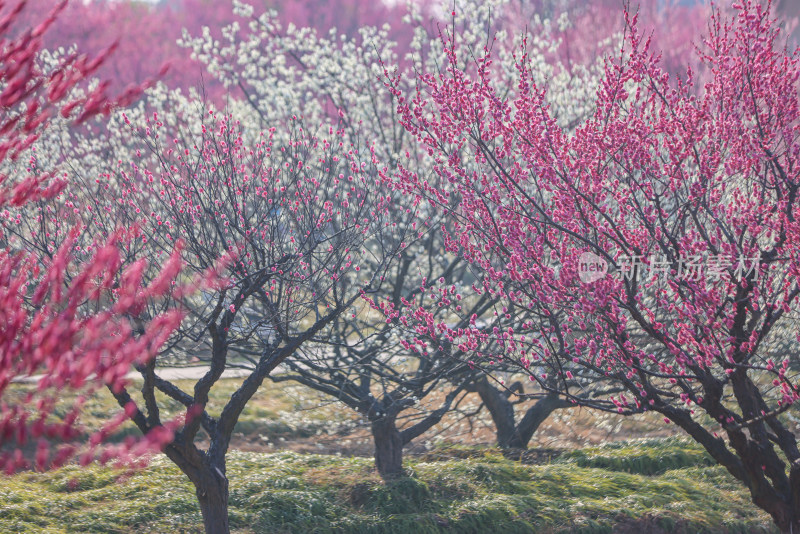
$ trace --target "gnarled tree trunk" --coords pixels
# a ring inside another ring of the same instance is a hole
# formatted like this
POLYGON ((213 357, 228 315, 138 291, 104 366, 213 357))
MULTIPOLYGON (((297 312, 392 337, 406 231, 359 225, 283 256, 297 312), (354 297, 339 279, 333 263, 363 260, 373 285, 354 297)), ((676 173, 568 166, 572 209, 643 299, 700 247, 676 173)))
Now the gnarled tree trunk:
POLYGON ((477 392, 490 414, 496 429, 498 447, 505 448, 526 448, 534 433, 554 410, 572 405, 553 392, 538 400, 533 406, 528 409, 518 424, 515 420, 514 404, 509 400, 509 392, 503 391, 492 386, 488 379, 484 377, 473 384, 470 389, 477 392))

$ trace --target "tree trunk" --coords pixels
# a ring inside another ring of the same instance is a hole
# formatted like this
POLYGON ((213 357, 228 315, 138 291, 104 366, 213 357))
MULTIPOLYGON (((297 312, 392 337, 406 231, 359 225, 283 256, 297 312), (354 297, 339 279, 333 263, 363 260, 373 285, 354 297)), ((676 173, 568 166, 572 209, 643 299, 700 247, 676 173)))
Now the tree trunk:
POLYGON ((488 410, 495 426, 498 446, 502 448, 526 448, 534 433, 553 411, 557 409, 572 406, 555 394, 549 394, 537 401, 525 414, 517 425, 515 421, 514 406, 505 393, 499 389, 492 386, 487 379, 483 378, 475 383, 471 389, 477 393, 488 410))
MULTIPOLYGON (((797 501, 797 497, 792 494, 791 488, 784 488, 789 494, 784 493, 779 496, 775 495, 775 489, 771 486, 763 484, 763 481, 753 483, 749 484, 750 491, 753 503, 769 514, 772 518, 774 522, 782 534, 800 534, 800 509, 793 505, 792 503, 797 501)), ((773 469, 784 466, 782 461, 779 466, 774 464, 773 469)), ((765 461, 762 456, 755 461, 765 461)), ((751 462, 753 458, 748 458, 751 462)))
MULTIPOLYGON (((784 460, 773 451, 751 439, 755 433, 751 425, 747 432, 743 428, 730 427, 726 430, 728 441, 712 435, 710 431, 692 418, 688 410, 669 405, 660 405, 655 409, 686 431, 695 441, 701 444, 714 460, 727 469, 731 475, 746 485, 749 490, 752 502, 770 515, 777 528, 784 534, 800 534, 800 460, 794 435, 780 427, 780 423, 773 420, 770 425, 776 432, 778 446, 784 451, 791 461, 789 477, 783 479, 786 467, 784 460)), ((721 387, 714 389, 706 387, 704 407, 711 416, 723 413, 721 387)))
POLYGON ((800 534, 800 511, 796 511, 791 507, 782 502, 756 502, 756 499, 753 499, 754 503, 761 508, 767 511, 771 516, 775 524, 779 529, 782 534, 800 534))
POLYGON ((396 422, 394 417, 385 416, 379 419, 373 420, 371 426, 375 449, 375 463, 381 478, 386 481, 403 476, 402 456, 403 442, 401 435, 396 426, 396 422))
POLYGON ((800 516, 795 512, 793 520, 788 521, 786 525, 781 528, 783 534, 800 534, 800 516))
POLYGON ((555 394, 550 394, 540 399, 530 408, 527 411, 515 429, 508 443, 507 447, 512 448, 527 448, 530 441, 533 435, 542 423, 548 418, 551 413, 557 409, 572 406, 555 394))
POLYGON ((217 468, 211 467, 202 470, 194 482, 197 496, 200 506, 206 534, 230 534, 228 511, 228 480, 217 468))
POLYGON ((479 380, 473 385, 471 389, 478 393, 483 403, 487 408, 495 426, 498 446, 502 448, 508 448, 515 429, 513 405, 501 391, 490 384, 488 380, 484 377, 479 380))

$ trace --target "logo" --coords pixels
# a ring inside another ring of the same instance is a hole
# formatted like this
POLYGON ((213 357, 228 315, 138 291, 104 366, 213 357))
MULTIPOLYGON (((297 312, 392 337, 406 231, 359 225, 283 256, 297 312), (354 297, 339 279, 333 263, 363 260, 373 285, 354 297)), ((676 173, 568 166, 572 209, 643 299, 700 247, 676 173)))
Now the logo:
POLYGON ((584 252, 579 256, 578 263, 578 273, 580 280, 584 283, 592 283, 605 277, 608 271, 608 264, 605 259, 591 252, 584 252))

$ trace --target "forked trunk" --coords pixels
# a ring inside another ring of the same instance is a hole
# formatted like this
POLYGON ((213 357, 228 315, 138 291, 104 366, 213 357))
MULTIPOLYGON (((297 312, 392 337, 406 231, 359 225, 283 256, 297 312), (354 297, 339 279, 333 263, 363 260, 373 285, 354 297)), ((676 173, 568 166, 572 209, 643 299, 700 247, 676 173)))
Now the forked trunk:
POLYGON ((497 441, 498 446, 502 448, 513 448, 526 449, 532 437, 541 424, 557 409, 571 406, 556 394, 551 393, 541 398, 531 407, 527 410, 518 425, 515 421, 514 405, 509 399, 508 393, 492 386, 485 377, 472 384, 472 390, 477 392, 490 414, 496 429, 497 441))
POLYGON ((515 428, 510 438, 507 442, 507 448, 513 448, 526 449, 534 434, 540 426, 555 410, 569 406, 569 403, 560 398, 555 394, 550 394, 538 400, 531 408, 529 408, 519 423, 515 428))

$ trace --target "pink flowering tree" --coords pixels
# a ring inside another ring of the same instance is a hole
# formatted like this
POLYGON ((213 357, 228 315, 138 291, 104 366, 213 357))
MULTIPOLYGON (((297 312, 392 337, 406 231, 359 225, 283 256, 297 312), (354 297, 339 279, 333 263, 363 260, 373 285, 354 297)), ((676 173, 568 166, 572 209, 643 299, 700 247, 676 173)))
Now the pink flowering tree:
MULTIPOLYGON (((598 0, 591 2, 583 2, 579 0, 567 0, 559 2, 547 2, 533 1, 510 4, 504 13, 517 32, 525 30, 524 23, 537 15, 554 20, 555 26, 554 31, 559 42, 554 54, 568 67, 592 62, 595 58, 613 52, 624 29, 624 22, 620 15, 621 2, 617 0, 598 0)), ((642 0, 635 3, 639 16, 640 30, 652 37, 651 50, 662 55, 661 68, 672 74, 682 74, 689 62, 699 63, 695 60, 694 47, 700 44, 699 40, 700 34, 705 28, 710 8, 709 2, 702 0, 683 2, 676 0, 642 0)))
MULTIPOLYGON (((160 79, 172 87, 179 87, 185 91, 203 86, 209 97, 220 98, 225 91, 206 74, 202 66, 182 52, 176 41, 181 37, 182 28, 187 27, 193 32, 200 32, 204 26, 212 27, 214 38, 219 38, 219 28, 233 20, 229 2, 213 2, 205 0, 185 0, 178 2, 103 1, 94 0, 87 2, 68 2, 48 33, 43 38, 43 48, 55 51, 61 48, 66 53, 74 47, 85 53, 97 54, 115 42, 115 53, 98 66, 96 76, 108 81, 110 89, 117 91, 129 84, 138 82, 156 72, 167 62, 172 68, 160 79)), ((35 20, 36 13, 49 12, 60 0, 27 0, 30 8, 21 14, 23 22, 35 20)))
POLYGON ((105 441, 136 407, 130 405, 87 438, 80 417, 85 398, 101 388, 120 389, 126 384, 125 376, 133 365, 143 365, 152 359, 183 316, 176 308, 142 318, 142 306, 172 290, 172 283, 182 266, 177 255, 167 262, 160 278, 144 285, 140 275, 144 261, 123 269, 120 249, 132 239, 128 232, 115 231, 85 248, 75 249, 82 228, 74 226, 58 241, 51 238, 53 253, 44 255, 26 247, 18 237, 24 228, 36 228, 32 221, 21 217, 24 211, 37 205, 41 211, 58 212, 64 208, 60 197, 69 182, 51 169, 47 173, 25 164, 23 156, 54 120, 65 119, 78 124, 121 105, 126 105, 146 88, 142 85, 130 86, 119 98, 107 98, 103 82, 75 98, 71 97, 103 63, 112 50, 108 49, 96 56, 70 55, 49 70, 42 70, 38 62, 43 39, 65 6, 59 3, 47 16, 28 28, 19 21, 26 4, 22 2, 0 12, 0 160, 4 172, 0 178, 0 304, 0 468, 7 472, 34 466, 37 470, 60 465, 79 454, 82 462, 114 459, 127 461, 159 448, 171 433, 169 425, 154 429, 142 440, 130 440, 122 445, 108 446, 105 441), (13 380, 38 374, 35 387, 20 394, 12 384, 13 380), (53 415, 57 408, 63 412, 65 391, 76 397, 62 418, 53 415), (134 327, 136 320, 148 326, 140 335, 134 327), (114 305, 100 305, 112 297, 114 305))
MULTIPOLYGON (((195 88, 216 103, 230 96, 240 96, 235 88, 226 88, 207 72, 204 65, 185 51, 178 42, 185 33, 193 36, 206 35, 213 41, 224 42, 222 28, 234 22, 246 27, 246 21, 234 14, 232 0, 187 0, 152 2, 133 0, 110 1, 92 0, 69 2, 52 28, 44 37, 44 47, 53 51, 61 47, 67 50, 74 45, 84 53, 98 53, 112 42, 117 42, 116 52, 100 66, 97 75, 110 81, 111 89, 117 90, 142 79, 159 70, 165 62, 172 66, 161 80, 171 88, 179 88, 186 94, 195 88)), ((285 28, 290 23, 299 28, 313 28, 326 35, 331 28, 350 37, 357 37, 361 27, 392 23, 392 38, 408 44, 399 22, 405 12, 401 2, 392 7, 383 3, 358 0, 295 0, 287 1, 262 0, 252 3, 259 11, 274 10, 277 18, 285 28)), ((50 11, 60 0, 27 0, 31 8, 22 14, 23 21, 32 22, 37 13, 50 11)))
POLYGON ((797 211, 800 110, 798 52, 783 48, 785 39, 767 7, 743 0, 730 20, 717 12, 711 16, 699 59, 709 71, 708 82, 695 88, 691 70, 673 82, 638 29, 636 17, 626 13, 624 46, 606 61, 594 113, 569 132, 558 126, 547 105, 543 80, 533 78, 524 48, 518 53, 518 93, 507 99, 489 76, 492 55, 487 51, 467 70, 459 68, 463 51, 444 40, 449 62, 439 73, 419 75, 416 95, 397 106, 405 126, 436 161, 436 180, 407 170, 398 174, 398 187, 415 196, 417 205, 447 213, 455 227, 448 237, 448 250, 463 255, 482 274, 471 293, 492 295, 506 301, 506 324, 461 326, 438 320, 422 306, 413 317, 415 332, 436 333, 440 351, 451 344, 470 353, 472 365, 487 369, 491 361, 509 361, 528 373, 531 380, 573 402, 626 415, 654 411, 685 431, 751 492, 753 502, 769 513, 782 532, 800 531, 800 459, 796 430, 788 416, 800 395, 796 354, 800 259, 797 211), (622 392, 598 399, 579 399, 579 375, 621 386, 622 392))
MULTIPOLYGON (((275 368, 319 341, 327 339, 337 318, 382 286, 385 273, 406 243, 405 229, 393 224, 390 210, 398 195, 381 187, 386 171, 371 147, 346 140, 342 124, 311 127, 295 116, 285 126, 261 132, 248 129, 231 116, 207 111, 194 115, 195 100, 158 112, 123 114, 116 126, 124 132, 125 146, 109 145, 102 167, 73 181, 63 193, 85 225, 84 240, 120 225, 132 225, 137 233, 125 251, 124 262, 139 266, 142 279, 150 283, 162 278, 160 265, 179 242, 184 275, 196 278, 211 269, 223 275, 221 284, 203 287, 190 296, 171 294, 147 304, 148 316, 179 305, 188 312, 154 359, 136 367, 142 375, 141 402, 128 414, 144 435, 162 426, 159 401, 165 396, 183 405, 195 417, 175 428, 162 450, 194 484, 207 533, 229 532, 226 456, 240 414, 275 368), (161 376, 164 363, 200 361, 209 367, 190 390, 161 376), (228 369, 246 369, 246 375, 218 414, 206 409, 210 393, 228 369)), ((29 247, 43 252, 51 249, 49 235, 62 234, 70 225, 69 216, 43 218, 38 235, 21 236, 29 247)), ((122 407, 140 394, 125 385, 112 392, 122 407)))

